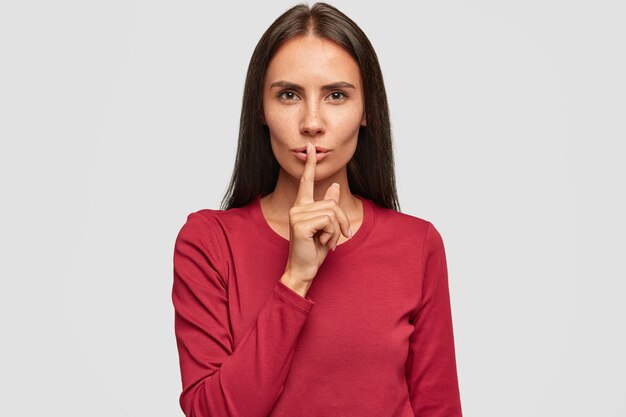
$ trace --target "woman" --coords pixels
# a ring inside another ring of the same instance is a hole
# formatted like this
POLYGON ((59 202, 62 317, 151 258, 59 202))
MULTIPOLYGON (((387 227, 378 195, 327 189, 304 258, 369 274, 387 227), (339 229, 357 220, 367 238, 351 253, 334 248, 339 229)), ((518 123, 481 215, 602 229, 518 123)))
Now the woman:
POLYGON ((386 92, 376 55, 366 36, 352 20, 325 2, 311 6, 300 4, 283 13, 265 32, 253 53, 246 80, 236 163, 227 205, 220 210, 205 209, 189 214, 177 237, 174 252, 174 280, 172 297, 175 309, 175 326, 183 386, 179 404, 187 416, 290 416, 461 417, 445 253, 441 236, 429 221, 398 212, 386 92))

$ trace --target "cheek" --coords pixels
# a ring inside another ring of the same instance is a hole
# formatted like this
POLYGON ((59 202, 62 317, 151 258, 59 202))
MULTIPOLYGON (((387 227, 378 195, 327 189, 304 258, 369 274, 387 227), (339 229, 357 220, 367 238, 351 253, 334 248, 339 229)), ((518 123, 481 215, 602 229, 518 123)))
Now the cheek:
POLYGON ((270 105, 264 108, 264 114, 266 122, 270 131, 270 135, 273 140, 284 141, 287 137, 287 133, 292 121, 289 113, 277 108, 278 107, 270 105))
POLYGON ((333 119, 332 126, 326 126, 330 129, 337 133, 337 138, 345 141, 353 140, 358 133, 361 125, 362 113, 353 111, 347 111, 345 112, 338 112, 333 119))
POLYGON ((283 119, 278 120, 274 119, 275 120, 267 120, 270 133, 270 139, 272 143, 272 148, 279 146, 284 147, 289 146, 293 139, 290 140, 290 136, 293 136, 289 131, 287 124, 283 119))

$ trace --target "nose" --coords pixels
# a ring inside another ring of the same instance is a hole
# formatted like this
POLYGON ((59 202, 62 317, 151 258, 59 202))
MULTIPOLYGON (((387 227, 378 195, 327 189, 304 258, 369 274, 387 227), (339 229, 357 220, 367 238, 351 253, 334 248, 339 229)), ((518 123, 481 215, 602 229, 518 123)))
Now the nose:
POLYGON ((318 134, 324 131, 324 123, 318 109, 315 105, 308 105, 305 111, 300 127, 301 133, 306 134, 313 136, 318 134))

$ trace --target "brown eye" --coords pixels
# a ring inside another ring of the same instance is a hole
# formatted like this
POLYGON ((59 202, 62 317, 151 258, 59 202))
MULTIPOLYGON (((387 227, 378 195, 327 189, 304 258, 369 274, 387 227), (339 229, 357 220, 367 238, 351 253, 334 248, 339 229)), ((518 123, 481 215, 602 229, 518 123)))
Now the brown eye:
POLYGON ((338 99, 333 101, 341 101, 348 97, 349 96, 345 93, 341 91, 337 91, 330 94, 335 97, 332 97, 338 99), (335 95, 340 95, 344 97, 338 97, 335 95))
POLYGON ((296 95, 295 94, 295 93, 291 91, 283 91, 278 94, 277 97, 283 99, 287 101, 291 101, 291 97, 296 95), (286 98, 283 96, 287 94, 291 94, 292 95, 290 98, 286 98))

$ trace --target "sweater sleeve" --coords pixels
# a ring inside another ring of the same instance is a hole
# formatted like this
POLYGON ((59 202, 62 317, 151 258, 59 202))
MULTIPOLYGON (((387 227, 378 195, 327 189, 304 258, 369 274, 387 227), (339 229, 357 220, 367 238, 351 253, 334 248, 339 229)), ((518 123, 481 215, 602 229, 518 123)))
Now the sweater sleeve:
POLYGON ((235 347, 230 325, 228 298, 228 278, 218 239, 208 218, 198 213, 191 213, 179 232, 174 246, 172 299, 175 312, 175 330, 182 382, 182 392, 179 399, 181 408, 187 417, 266 417, 281 393, 293 358, 296 342, 310 311, 315 304, 311 299, 302 297, 278 280, 271 294, 261 309, 255 322, 235 347))
POLYGON ((410 338, 409 351, 405 368, 410 400, 415 417, 462 417, 462 413, 458 383, 451 311, 445 250, 441 236, 433 224, 429 223, 423 247, 424 272, 422 286, 422 300, 415 317, 411 318, 415 328, 410 338))

